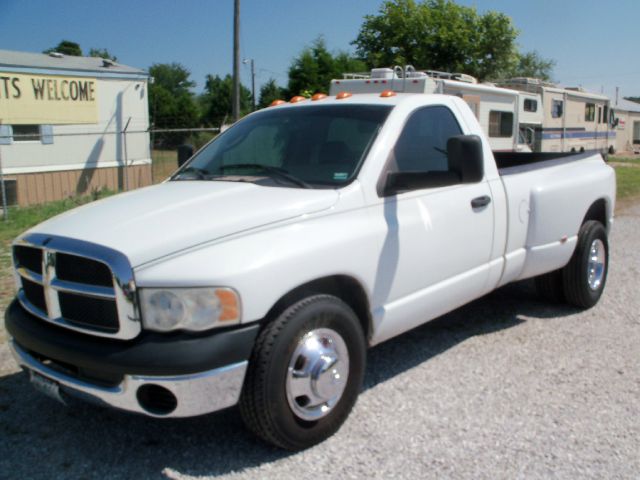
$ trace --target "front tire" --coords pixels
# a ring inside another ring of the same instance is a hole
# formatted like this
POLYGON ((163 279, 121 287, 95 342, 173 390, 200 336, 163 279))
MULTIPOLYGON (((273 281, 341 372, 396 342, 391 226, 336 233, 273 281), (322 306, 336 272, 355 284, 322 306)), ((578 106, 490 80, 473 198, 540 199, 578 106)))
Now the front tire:
POLYGON ((562 276, 565 298, 568 303, 581 308, 591 308, 597 303, 603 292, 605 286, 608 269, 609 257, 609 248, 606 230, 600 222, 591 220, 584 223, 579 231, 577 246, 569 263, 564 267, 562 276))
POLYGON ((250 361, 240 402, 241 415, 248 428, 268 443, 290 450, 304 449, 321 442, 335 433, 345 421, 355 403, 361 387, 365 369, 366 343, 362 327, 354 311, 340 299, 327 295, 314 295, 297 302, 264 327, 257 340, 250 361))

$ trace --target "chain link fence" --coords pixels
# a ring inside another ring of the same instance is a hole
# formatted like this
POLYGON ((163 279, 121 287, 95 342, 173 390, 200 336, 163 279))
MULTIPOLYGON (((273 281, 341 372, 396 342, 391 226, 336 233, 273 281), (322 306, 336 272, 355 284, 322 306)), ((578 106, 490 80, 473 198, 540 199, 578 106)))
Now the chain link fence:
POLYGON ((184 160, 220 133, 218 128, 153 129, 143 130, 128 127, 128 123, 121 130, 73 132, 62 128, 57 132, 34 125, 33 131, 1 125, 0 138, 0 206, 5 220, 12 206, 25 206, 90 195, 98 197, 101 191, 117 192, 126 191, 162 181, 178 168, 180 157, 184 160))
POLYGON ((190 129, 156 129, 150 131, 152 167, 152 173, 153 183, 161 182, 177 169, 179 165, 179 161, 189 157, 188 153, 194 153, 211 140, 219 133, 219 128, 192 128, 190 129))

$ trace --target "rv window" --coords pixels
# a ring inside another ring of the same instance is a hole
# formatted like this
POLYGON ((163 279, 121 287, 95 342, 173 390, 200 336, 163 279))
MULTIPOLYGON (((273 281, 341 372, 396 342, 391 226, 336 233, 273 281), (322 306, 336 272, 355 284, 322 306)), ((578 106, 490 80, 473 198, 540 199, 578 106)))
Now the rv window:
POLYGON ((552 100, 552 107, 551 112, 552 118, 561 118, 563 114, 563 101, 561 100, 552 100))
POLYGON ((39 141, 41 140, 40 125, 12 125, 13 135, 13 141, 16 142, 39 141))
POLYGON ((536 112, 537 110, 537 101, 532 99, 525 99, 524 102, 524 111, 531 112, 536 112))
POLYGON ((513 134, 513 113, 511 112, 490 111, 489 120, 489 136, 491 137, 510 138, 513 134))
POLYGON ((588 122, 593 122, 595 118, 595 104, 591 103, 586 103, 585 106, 585 121, 588 122))
POLYGON ((603 112, 602 119, 601 123, 607 123, 608 115, 608 107, 605 105, 603 108, 603 112))

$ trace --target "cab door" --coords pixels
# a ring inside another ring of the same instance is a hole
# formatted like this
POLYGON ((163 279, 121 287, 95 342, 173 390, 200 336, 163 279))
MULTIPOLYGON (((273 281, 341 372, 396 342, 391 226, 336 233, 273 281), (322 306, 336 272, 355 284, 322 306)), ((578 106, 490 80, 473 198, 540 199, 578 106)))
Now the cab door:
MULTIPOLYGON (((478 183, 458 183, 384 195, 383 215, 387 238, 380 259, 385 268, 379 268, 374 297, 378 310, 376 343, 436 317, 485 293, 487 286, 494 228, 494 218, 491 191, 485 178, 478 183)), ((392 151, 386 171, 409 172, 439 171, 444 178, 450 171, 446 150, 449 137, 464 134, 454 113, 447 106, 428 106, 416 110, 409 118, 392 151)))

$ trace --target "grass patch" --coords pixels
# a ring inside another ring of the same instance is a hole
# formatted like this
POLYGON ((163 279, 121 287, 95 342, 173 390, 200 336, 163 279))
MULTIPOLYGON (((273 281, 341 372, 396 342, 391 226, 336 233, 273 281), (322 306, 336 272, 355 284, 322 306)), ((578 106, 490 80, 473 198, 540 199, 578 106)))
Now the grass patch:
POLYGON ((618 163, 634 164, 640 166, 640 156, 627 157, 609 156, 609 162, 618 163))
MULTIPOLYGON (((632 166, 617 166, 615 168, 617 183, 617 198, 620 200, 637 196, 640 196, 640 168, 635 168, 632 166)), ((640 162, 637 163, 640 167, 640 162)))

